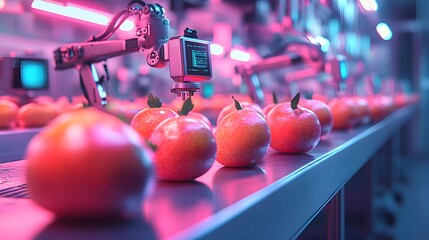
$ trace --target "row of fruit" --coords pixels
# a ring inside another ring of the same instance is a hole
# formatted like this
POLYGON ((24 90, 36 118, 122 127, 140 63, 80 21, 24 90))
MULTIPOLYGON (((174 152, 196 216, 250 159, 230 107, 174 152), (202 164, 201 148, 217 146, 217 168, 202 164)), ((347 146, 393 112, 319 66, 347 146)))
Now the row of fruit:
MULTIPOLYGON (((51 97, 47 96, 40 96, 23 103, 20 98, 12 96, 0 96, 0 130, 4 129, 27 128, 38 128, 43 127, 62 113, 81 108, 84 106, 85 98, 82 96, 78 96, 74 97, 70 100, 64 96, 55 100, 51 97)), ((124 120, 129 122, 136 112, 148 106, 140 98, 133 102, 125 101, 121 101, 117 99, 112 99, 109 103, 107 110, 114 114, 123 117, 124 120)))
MULTIPOLYGON (((332 99, 329 105, 317 100, 301 100, 299 93, 290 101, 267 106, 263 109, 256 104, 231 100, 232 104, 225 106, 219 114, 215 127, 202 114, 192 113, 194 105, 189 97, 178 112, 163 106, 159 98, 149 94, 148 107, 137 112, 128 124, 109 114, 92 108, 78 109, 61 114, 37 134, 30 142, 26 150, 27 168, 27 179, 31 197, 37 203, 64 218, 118 217, 126 217, 140 212, 141 201, 151 187, 155 177, 161 180, 174 181, 190 181, 206 173, 216 161, 228 167, 243 167, 256 165, 262 161, 269 147, 283 153, 302 153, 310 151, 318 144, 322 135, 327 135, 339 119, 349 124, 340 126, 345 128, 352 127, 370 120, 377 121, 371 114, 371 107, 367 100, 366 116, 356 114, 358 109, 355 98, 332 99), (352 116, 358 119, 351 121, 352 116)), ((394 108, 389 108, 379 116, 383 117, 394 108)), ((386 100, 380 96, 380 103, 391 102, 386 100)))

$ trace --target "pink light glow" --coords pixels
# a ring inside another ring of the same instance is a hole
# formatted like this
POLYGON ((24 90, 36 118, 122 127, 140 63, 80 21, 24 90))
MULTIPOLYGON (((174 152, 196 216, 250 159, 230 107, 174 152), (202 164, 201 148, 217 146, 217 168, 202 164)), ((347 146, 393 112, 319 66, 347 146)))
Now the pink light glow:
POLYGON ((249 62, 250 60, 250 54, 244 51, 239 50, 235 49, 230 52, 230 55, 231 59, 240 61, 245 62, 249 62))
POLYGON ((366 11, 372 12, 377 11, 378 7, 378 4, 376 0, 359 0, 360 3, 363 9, 366 11))
POLYGON ((328 4, 328 0, 320 0, 320 3, 326 6, 330 5, 328 4))
MULTIPOLYGON (((92 23, 100 25, 107 26, 109 22, 112 17, 110 14, 86 8, 81 6, 68 3, 64 5, 57 3, 49 1, 41 0, 34 0, 32 4, 32 8, 51 13, 67 17, 92 23)), ((129 31, 134 28, 134 24, 130 21, 126 20, 119 28, 124 31, 129 31)))
POLYGON ((6 4, 5 0, 0 0, 0 9, 1 11, 4 7, 5 9, 6 4))

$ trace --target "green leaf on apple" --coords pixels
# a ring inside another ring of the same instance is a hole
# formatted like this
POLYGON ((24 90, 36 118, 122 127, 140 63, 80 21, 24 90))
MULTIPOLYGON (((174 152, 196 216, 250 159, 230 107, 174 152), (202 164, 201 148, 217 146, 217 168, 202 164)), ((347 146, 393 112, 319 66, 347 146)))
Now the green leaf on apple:
POLYGON ((243 109, 241 103, 239 101, 234 98, 234 96, 232 96, 232 100, 233 99, 235 104, 235 108, 238 110, 242 110, 243 109))
POLYGON ((148 98, 147 103, 150 108, 160 108, 162 106, 162 102, 159 97, 155 96, 151 93, 148 96, 148 98))
POLYGON ((299 108, 298 105, 300 97, 300 92, 298 92, 293 98, 291 101, 291 107, 294 111, 295 110, 299 108))
POLYGON ((188 97, 183 103, 181 110, 178 111, 178 114, 181 116, 187 116, 190 111, 194 108, 194 104, 192 102, 191 97, 188 97))

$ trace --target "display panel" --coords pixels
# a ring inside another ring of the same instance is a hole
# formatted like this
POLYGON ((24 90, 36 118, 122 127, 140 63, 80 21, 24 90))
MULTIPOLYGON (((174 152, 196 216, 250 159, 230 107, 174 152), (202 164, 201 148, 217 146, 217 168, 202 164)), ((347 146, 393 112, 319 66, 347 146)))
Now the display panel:
POLYGON ((15 59, 14 68, 14 77, 13 88, 22 88, 28 90, 46 89, 49 87, 48 76, 48 65, 46 60, 40 59, 21 59, 17 58, 19 59, 15 59))
POLYGON ((210 60, 209 55, 209 48, 208 44, 194 42, 186 41, 185 40, 186 58, 187 74, 192 75, 196 75, 211 76, 210 60))

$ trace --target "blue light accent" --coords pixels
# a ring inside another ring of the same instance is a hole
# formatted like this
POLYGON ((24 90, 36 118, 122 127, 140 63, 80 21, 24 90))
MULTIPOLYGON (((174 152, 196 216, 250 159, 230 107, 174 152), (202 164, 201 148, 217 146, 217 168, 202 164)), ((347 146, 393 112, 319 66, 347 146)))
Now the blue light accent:
POLYGON ((340 69, 340 73, 341 77, 343 80, 347 78, 348 76, 348 72, 347 65, 345 61, 342 61, 339 63, 340 67, 339 65, 340 69))
POLYGON ((48 76, 47 67, 45 63, 45 62, 29 60, 21 60, 20 64, 21 70, 21 83, 23 88, 26 89, 42 89, 47 87, 48 85, 48 76))
POLYGON ((210 98, 214 95, 215 89, 213 84, 211 83, 205 83, 203 84, 202 85, 202 96, 205 98, 210 98))
POLYGON ((358 52, 358 42, 356 33, 352 32, 348 32, 346 36, 347 40, 346 45, 346 49, 348 53, 354 56, 356 56, 358 52))
POLYGON ((392 32, 387 24, 383 22, 382 22, 378 24, 377 23, 376 29, 379 34, 383 40, 389 40, 391 39, 393 35, 392 32))

